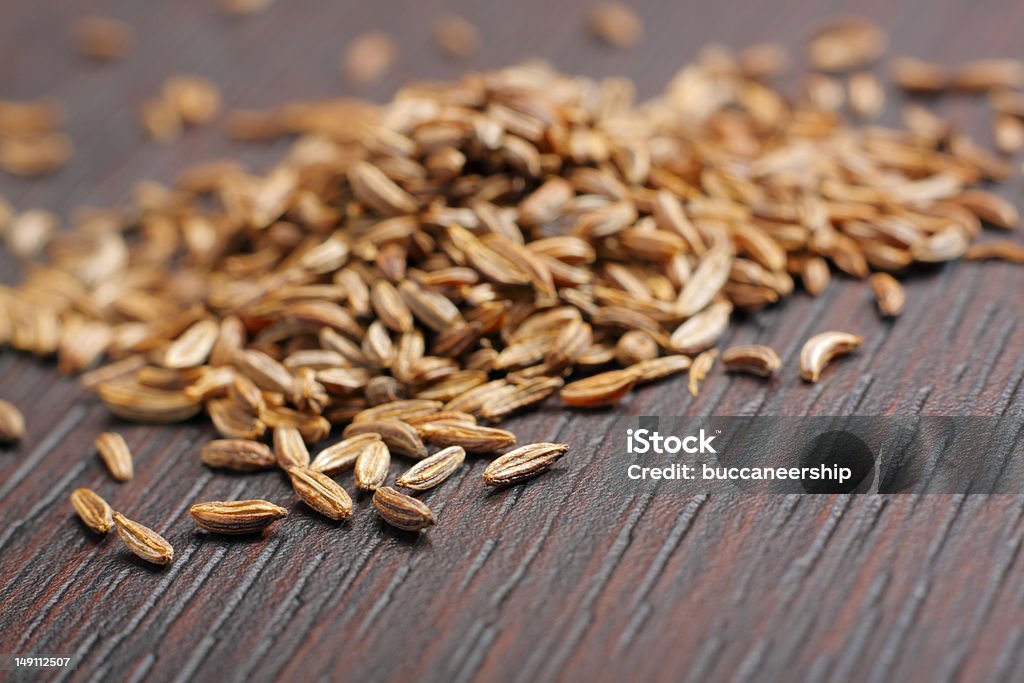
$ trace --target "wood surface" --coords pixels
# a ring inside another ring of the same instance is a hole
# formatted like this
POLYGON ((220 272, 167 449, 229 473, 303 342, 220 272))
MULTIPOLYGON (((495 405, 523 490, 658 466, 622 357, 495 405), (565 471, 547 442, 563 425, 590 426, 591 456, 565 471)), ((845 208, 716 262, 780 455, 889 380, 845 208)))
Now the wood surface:
MULTIPOLYGON (((196 453, 211 431, 200 421, 164 428, 121 424, 49 364, 7 351, 0 353, 0 395, 23 408, 30 433, 21 446, 0 452, 0 653, 80 655, 76 672, 0 675, 11 680, 409 681, 1020 680, 1024 673, 1024 496, 678 496, 662 487, 631 487, 620 475, 622 436, 606 432, 612 416, 571 413, 551 407, 512 423, 522 439, 565 440, 574 450, 556 470, 528 485, 490 493, 481 484, 483 458, 427 497, 440 522, 420 539, 384 528, 363 498, 351 522, 335 526, 289 502, 293 514, 264 539, 225 540, 194 532, 186 510, 192 501, 242 497, 294 500, 281 474, 226 476, 201 467, 196 453), (66 497, 86 485, 165 534, 177 549, 174 563, 163 570, 142 564, 111 538, 92 537, 71 514, 66 497), (137 457, 135 480, 113 484, 90 448, 97 432, 120 429, 137 457)), ((49 180, 25 181, 0 175, 0 193, 19 207, 70 208, 123 202, 139 179, 171 180, 187 164, 230 153, 259 168, 280 154, 285 145, 232 145, 217 125, 194 131, 172 147, 144 141, 135 121, 137 107, 172 72, 198 73, 216 80, 232 107, 262 107, 294 99, 353 93, 382 99, 409 78, 451 78, 465 69, 494 67, 541 56, 572 73, 632 76, 642 96, 652 95, 709 40, 736 47, 772 39, 796 48, 810 23, 840 11, 855 11, 880 21, 892 34, 893 52, 952 63, 981 56, 1021 56, 1024 15, 1018 3, 974 0, 866 0, 862 2, 649 0, 636 5, 645 24, 645 41, 627 53, 602 48, 583 31, 585 4, 536 0, 497 2, 278 0, 266 13, 238 21, 219 16, 207 1, 2 0, 0 7, 0 98, 57 97, 66 105, 77 155, 49 180), (388 79, 362 93, 341 83, 338 55, 348 39, 368 29, 388 29, 401 40, 400 59, 388 79), (85 63, 70 51, 68 31, 75 18, 88 13, 119 17, 136 26, 140 45, 125 62, 104 66, 85 63), (430 43, 430 23, 445 10, 463 13, 481 29, 485 50, 464 64, 440 57, 430 43)), ((725 343, 766 342, 780 351, 785 369, 769 383, 714 372, 697 400, 676 380, 638 391, 617 414, 1024 415, 1023 267, 959 263, 914 274, 908 282, 908 312, 893 324, 878 321, 866 284, 842 279, 817 300, 803 295, 745 319, 725 343), (829 327, 858 331, 868 339, 861 352, 835 366, 819 386, 800 383, 794 364, 802 339, 829 327)), ((989 140, 980 108, 968 100, 941 106, 955 122, 989 140)), ((1021 191, 1019 176, 998 190, 1016 201, 1021 191)), ((15 264, 3 256, 2 278, 16 281, 15 264)))

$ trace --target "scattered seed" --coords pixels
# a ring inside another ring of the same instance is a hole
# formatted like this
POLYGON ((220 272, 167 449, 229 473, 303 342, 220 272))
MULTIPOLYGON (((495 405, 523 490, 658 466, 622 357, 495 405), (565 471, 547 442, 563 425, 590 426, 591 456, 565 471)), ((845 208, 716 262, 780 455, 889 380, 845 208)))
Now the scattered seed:
POLYGON ((833 358, 850 353, 863 343, 862 337, 850 333, 834 331, 829 331, 811 337, 802 348, 800 356, 800 369, 802 378, 813 383, 819 381, 822 372, 833 358))
POLYGON ((210 467, 226 469, 244 472, 274 468, 279 464, 273 451, 266 445, 260 442, 243 439, 218 439, 204 444, 201 453, 201 461, 210 467))
POLYGON ((434 445, 443 447, 454 446, 461 446, 467 451, 475 453, 486 453, 510 447, 515 444, 516 438, 514 434, 505 430, 474 425, 470 425, 442 422, 433 422, 422 425, 419 430, 425 440, 434 445))
POLYGON ((905 302, 905 294, 903 286, 893 277, 887 273, 875 273, 869 278, 869 282, 875 295, 879 312, 885 317, 896 317, 902 313, 905 302))
POLYGON ((872 22, 863 18, 850 16, 827 21, 814 29, 807 45, 807 57, 813 67, 822 71, 837 72, 848 71, 866 66, 878 59, 888 46, 888 38, 882 29, 872 22))
POLYGON ((19 441, 25 436, 25 421, 23 416, 16 406, 4 400, 0 400, 0 441, 7 443, 11 443, 19 441))
POLYGON ((475 27, 464 18, 454 15, 446 15, 437 20, 434 26, 434 39, 440 49, 451 58, 465 59, 476 53, 480 46, 480 37, 475 27))
POLYGON ((71 505, 83 523, 96 533, 105 534, 114 527, 114 522, 112 509, 106 501, 90 489, 80 488, 72 492, 70 499, 71 505))
POLYGON ((350 43, 344 55, 343 71, 346 78, 352 85, 366 85, 380 80, 390 69, 397 56, 398 51, 396 43, 390 35, 380 32, 372 32, 359 35, 350 43))
POLYGON ((692 396, 697 396, 699 391, 699 386, 706 378, 719 354, 718 349, 711 348, 701 353, 694 358, 689 370, 689 376, 688 387, 692 396))
POLYGON ((604 372, 566 385, 560 392, 560 397, 565 404, 575 407, 591 408, 612 405, 622 400, 630 391, 637 380, 636 374, 629 369, 604 372))
POLYGON ((164 538, 151 529, 127 518, 119 512, 114 512, 113 516, 118 535, 126 547, 139 558, 154 564, 165 565, 171 562, 173 558, 173 548, 164 538))
POLYGON ((369 443, 361 450, 354 464, 354 474, 356 485, 360 490, 372 491, 383 485, 389 473, 391 458, 389 448, 386 442, 377 440, 369 443))
POLYGON ((310 455, 300 431, 296 427, 280 425, 274 428, 273 439, 276 462, 281 469, 288 471, 292 467, 308 467, 310 463, 310 455))
POLYGON ((424 491, 437 486, 454 473, 465 462, 466 450, 460 446, 449 446, 420 461, 398 478, 396 482, 397 486, 417 491, 424 491))
POLYGON ((190 513, 194 521, 199 527, 214 533, 226 535, 244 535, 261 533, 272 523, 287 516, 288 510, 264 500, 254 500, 226 501, 214 501, 194 504, 190 508, 190 513))
POLYGON ((496 459, 484 470, 483 477, 485 484, 495 487, 505 486, 518 483, 534 477, 546 471, 561 457, 568 451, 568 444, 545 443, 535 443, 520 447, 503 455, 496 459))
POLYGON ((589 18, 589 25, 592 32, 598 39, 611 46, 622 49, 630 48, 641 38, 643 30, 642 23, 633 9, 621 2, 603 2, 591 10, 589 18))
POLYGON ((764 377, 771 377, 781 366, 781 360, 777 353, 770 347, 762 345, 745 345, 727 348, 721 355, 723 365, 727 371, 748 373, 764 377))
POLYGON ((294 491, 304 503, 327 518, 337 521, 348 518, 352 514, 353 504, 351 498, 343 488, 327 475, 310 469, 298 467, 293 467, 288 470, 294 491))
POLYGON ((355 464, 359 456, 366 447, 373 443, 381 441, 380 435, 375 433, 365 433, 345 439, 322 450, 312 461, 309 469, 331 476, 352 468, 355 464))
POLYGON ((1024 264, 1024 246, 1003 239, 970 246, 965 255, 966 260, 986 260, 991 259, 1002 260, 1014 263, 1024 264))
POLYGON ((74 27, 73 35, 75 46, 79 53, 89 58, 102 61, 116 61, 126 56, 135 46, 135 32, 129 24, 121 21, 105 17, 89 16, 77 20, 74 27))
POLYGON ((117 480, 122 482, 131 480, 133 476, 133 460, 129 449, 124 439, 119 433, 106 432, 99 435, 95 440, 94 444, 101 459, 112 476, 117 480))
POLYGON ((354 422, 344 429, 343 436, 347 438, 362 434, 372 433, 377 434, 392 451, 398 454, 420 459, 426 457, 427 451, 415 428, 405 422, 395 419, 374 419, 354 422))
POLYGON ((380 487, 374 492, 373 502, 382 518, 390 525, 402 530, 413 532, 418 532, 434 524, 435 520, 433 513, 426 504, 410 496, 401 493, 390 487, 380 487))

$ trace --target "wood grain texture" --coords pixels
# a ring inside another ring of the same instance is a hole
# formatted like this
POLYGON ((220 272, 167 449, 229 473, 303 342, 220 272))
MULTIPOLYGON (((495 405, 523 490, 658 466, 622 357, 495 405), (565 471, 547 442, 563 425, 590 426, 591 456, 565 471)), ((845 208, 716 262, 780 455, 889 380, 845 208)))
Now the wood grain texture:
MULTIPOLYGON (((169 429, 121 424, 51 367, 4 350, 0 357, 0 395, 22 407, 30 435, 20 447, 0 450, 0 653, 76 653, 83 658, 78 671, 44 676, 53 680, 499 680, 990 680, 1019 678, 1024 668, 1024 496, 675 496, 661 488, 633 489, 612 474, 620 443, 603 428, 609 418, 547 409, 511 423, 522 439, 565 440, 574 450, 555 470, 528 485, 489 493, 479 479, 487 461, 472 457, 464 471, 427 496, 439 524, 418 539, 380 524, 363 497, 350 523, 334 525, 298 506, 279 472, 231 477, 201 467, 197 451, 210 432, 199 420, 169 429), (142 564, 111 539, 92 537, 72 515, 66 497, 78 486, 92 486, 118 509, 165 535, 176 548, 175 562, 163 570, 142 564), (288 505, 293 514, 262 541, 218 539, 193 530, 186 511, 192 501, 257 496, 288 505), (136 477, 129 484, 113 484, 90 448, 96 433, 120 429, 136 457, 136 477)), ((218 15, 202 0, 147 4, 131 0, 28 2, 1 1, 0 98, 57 97, 67 105, 77 154, 68 167, 44 182, 0 177, 0 193, 18 206, 56 209, 123 202, 139 178, 168 180, 190 163, 230 153, 258 168, 282 152, 283 145, 232 145, 217 126, 194 131, 169 148, 142 140, 135 109, 172 72, 196 72, 220 83, 230 106, 255 107, 342 92, 382 99, 408 78, 452 78, 467 66, 439 56, 430 44, 430 22, 444 11, 459 11, 480 27, 486 49, 467 65, 486 69, 538 55, 573 73, 633 76, 643 96, 654 94, 707 41, 739 46, 766 39, 796 46, 811 21, 851 9, 883 22, 893 36, 893 52, 953 63, 970 57, 1019 55, 1024 16, 1015 3, 966 0, 716 2, 649 0, 636 4, 645 23, 646 40, 628 53, 602 49, 583 32, 584 4, 523 0, 517 3, 279 0, 267 13, 235 22, 218 15), (400 37, 401 55, 393 75, 365 92, 352 92, 339 81, 339 55, 345 42, 361 31, 380 27, 400 37), (139 46, 126 61, 105 67, 80 62, 66 39, 75 16, 97 12, 129 21, 138 30, 139 46)), ((894 323, 879 322, 866 284, 843 280, 816 300, 802 295, 744 320, 726 343, 768 343, 782 355, 784 371, 769 382, 715 372, 695 400, 675 381, 637 391, 619 414, 903 414, 1024 416, 1023 268, 1000 264, 955 264, 915 274, 907 284, 908 312, 894 323), (812 386, 799 381, 795 363, 802 339, 835 326, 862 333, 867 345, 812 386)), ((987 139, 979 110, 967 100, 942 105, 953 119, 987 139)), ((998 191, 1017 201, 1022 185, 1017 177, 998 191)), ((15 264, 3 256, 3 279, 16 279, 15 264)))

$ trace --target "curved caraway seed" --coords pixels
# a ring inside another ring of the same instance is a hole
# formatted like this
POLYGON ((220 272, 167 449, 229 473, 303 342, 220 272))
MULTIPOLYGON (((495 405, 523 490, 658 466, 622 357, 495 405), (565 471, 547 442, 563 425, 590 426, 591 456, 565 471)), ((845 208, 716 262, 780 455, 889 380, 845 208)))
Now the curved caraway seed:
POLYGON ((119 512, 114 512, 113 517, 119 537, 128 549, 141 559, 154 564, 165 565, 173 560, 173 547, 161 536, 153 530, 127 518, 119 512))
POLYGON ((467 425, 459 423, 431 422, 420 426, 419 431, 428 442, 436 446, 446 447, 451 446, 460 446, 469 452, 478 453, 485 453, 507 448, 515 444, 516 438, 514 434, 505 430, 475 425, 467 425))
POLYGON ((298 496, 306 505, 328 518, 337 521, 348 518, 352 512, 353 506, 351 498, 347 492, 336 482, 326 475, 307 468, 293 467, 288 470, 294 490, 298 496))
POLYGON ((354 422, 344 429, 343 436, 347 438, 361 434, 372 433, 378 434, 391 451, 397 454, 420 459, 427 456, 427 450, 416 429, 407 423, 396 419, 374 419, 358 422, 354 422))
POLYGON ((92 490, 84 488, 79 488, 72 492, 70 499, 71 505, 82 522, 93 531, 100 534, 107 534, 114 526, 113 511, 109 504, 101 497, 92 490))
POLYGON ((895 317, 902 313, 905 302, 905 291, 902 285, 893 277, 887 273, 875 273, 869 279, 869 283, 874 293, 878 309, 882 316, 895 317))
POLYGON ((423 491, 437 486, 450 476, 465 462, 466 450, 460 446, 449 446, 418 462, 396 480, 396 485, 405 488, 417 491, 423 491))
POLYGON ((800 371, 803 379, 812 382, 818 381, 824 369, 833 358, 849 353, 863 344, 863 338, 855 334, 838 331, 828 331, 811 337, 802 348, 800 356, 800 371))
POLYGON ((276 460, 281 469, 287 471, 292 467, 308 467, 310 463, 310 455, 301 433, 297 428, 288 426, 279 426, 274 429, 273 437, 276 460))
POLYGON ((25 421, 23 416, 16 406, 4 400, 0 400, 0 442, 12 443, 21 440, 25 434, 25 421))
POLYGON ((688 370, 692 362, 690 357, 685 355, 669 355, 640 362, 629 367, 628 370, 635 376, 637 385, 659 380, 688 370))
POLYGON ((764 345, 743 345, 728 348, 721 355, 722 362, 727 371, 748 373, 764 377, 771 377, 781 366, 781 359, 773 349, 764 345))
POLYGON ((390 525, 405 531, 418 532, 434 524, 435 520, 433 513, 426 504, 417 499, 402 493, 390 487, 379 487, 373 495, 373 503, 381 517, 390 525))
POLYGON ((562 444, 542 442, 522 446, 501 456, 493 461, 486 469, 483 474, 483 480, 487 485, 496 487, 510 485, 529 479, 548 470, 556 461, 568 451, 568 444, 562 444))
POLYGON ((264 500, 255 499, 236 501, 215 501, 198 503, 191 506, 190 513, 195 523, 205 530, 224 535, 242 535, 260 533, 276 520, 286 517, 289 513, 286 509, 264 500))
POLYGON ((710 349, 699 354, 693 361, 689 369, 688 384, 688 389, 692 396, 698 396, 700 385, 706 378, 719 354, 719 349, 710 349))

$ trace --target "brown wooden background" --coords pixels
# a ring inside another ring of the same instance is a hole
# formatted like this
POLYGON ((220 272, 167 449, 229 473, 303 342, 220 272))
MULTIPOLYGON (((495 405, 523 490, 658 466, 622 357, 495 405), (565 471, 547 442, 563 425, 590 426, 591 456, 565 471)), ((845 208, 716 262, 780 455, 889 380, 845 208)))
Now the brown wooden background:
MULTIPOLYGON (((76 680, 642 680, 1019 680, 1024 674, 1024 496, 816 497, 662 496, 627 488, 615 475, 620 439, 604 433, 608 418, 546 410, 516 421, 522 439, 565 439, 574 450, 558 470, 524 487, 488 494, 480 484, 481 460, 428 497, 440 523, 418 540, 384 529, 363 501, 351 523, 335 526, 298 508, 265 539, 232 541, 194 533, 186 508, 194 500, 245 496, 291 501, 286 483, 279 475, 225 476, 199 466, 197 448, 210 432, 199 422, 168 429, 121 425, 51 367, 7 351, 0 354, 0 395, 23 407, 30 429, 23 446, 0 452, 0 653, 76 653, 84 658, 77 672, 43 677, 76 680), (73 518, 65 499, 78 486, 92 486, 119 508, 165 533, 176 549, 176 561, 163 571, 138 563, 112 539, 92 538, 73 518), (112 426, 123 431, 137 458, 137 476, 130 484, 113 485, 90 450, 95 434, 112 426)), ((854 5, 806 0, 650 0, 637 5, 647 28, 645 42, 628 53, 598 47, 582 30, 584 4, 543 0, 508 2, 278 0, 267 13, 239 21, 223 18, 204 1, 74 0, 0 1, 0 98, 58 97, 67 105, 77 154, 68 167, 44 182, 0 177, 0 193, 20 207, 68 208, 122 202, 139 178, 171 179, 186 164, 230 152, 258 167, 281 152, 282 146, 231 146, 216 126, 192 132, 168 148, 143 140, 135 121, 136 106, 173 72, 194 72, 216 80, 231 107, 255 107, 350 91, 338 78, 338 56, 344 43, 362 30, 385 28, 400 37, 403 50, 394 74, 364 94, 381 99, 409 77, 452 77, 466 67, 437 55, 430 45, 430 22, 447 8, 464 14, 481 28, 486 48, 468 66, 483 69, 538 55, 573 73, 634 76, 643 95, 651 95, 708 40, 739 47, 765 38, 796 46, 809 22, 851 7, 885 24, 896 52, 952 62, 978 56, 1021 56, 1024 16, 1018 2, 963 0, 866 0, 854 5), (81 62, 68 48, 68 28, 84 12, 124 18, 138 29, 139 47, 125 62, 105 67, 81 62)), ((878 322, 864 284, 844 281, 816 300, 801 296, 750 318, 726 341, 771 343, 784 357, 785 370, 769 383, 714 373, 697 401, 678 381, 638 392, 620 412, 630 414, 900 414, 1024 416, 1023 268, 1004 265, 953 264, 911 278, 908 313, 893 325, 878 322), (799 382, 794 365, 801 339, 832 326, 864 333, 867 346, 813 387, 799 382)), ((964 127, 982 122, 970 102, 945 108, 964 127)), ((1017 199, 1022 185, 1017 178, 1000 190, 1017 199)), ((15 280, 13 264, 3 260, 3 279, 15 280)))

